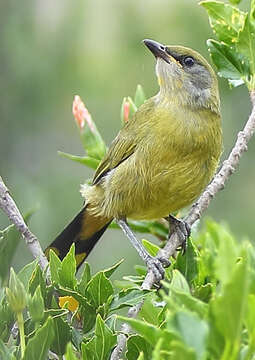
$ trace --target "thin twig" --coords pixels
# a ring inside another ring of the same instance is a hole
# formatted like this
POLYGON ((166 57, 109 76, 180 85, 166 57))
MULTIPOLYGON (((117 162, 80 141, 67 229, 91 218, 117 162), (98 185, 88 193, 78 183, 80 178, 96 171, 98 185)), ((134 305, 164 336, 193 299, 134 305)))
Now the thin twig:
MULTIPOLYGON (((211 201, 218 192, 224 188, 226 182, 236 169, 239 163, 241 155, 247 150, 247 146, 249 141, 255 132, 255 91, 251 91, 250 95, 252 106, 252 111, 246 124, 243 130, 238 133, 236 142, 227 160, 224 161, 222 166, 211 182, 207 187, 196 203, 192 207, 185 220, 191 227, 197 220, 199 220, 204 212, 208 207, 211 201)), ((120 333, 118 336, 117 345, 113 351, 111 356, 111 360, 118 360, 120 359, 125 348, 128 334, 131 332, 131 328, 128 324, 124 323, 121 328, 120 333)), ((176 233, 172 233, 164 248, 160 250, 157 256, 169 258, 171 256, 175 253, 177 248, 182 244, 176 233)), ((141 287, 143 289, 151 289, 156 283, 156 279, 153 272, 149 271, 146 276, 141 287)), ((142 302, 137 305, 130 308, 128 312, 128 317, 135 318, 138 314, 143 304, 142 302)))
POLYGON ((25 240, 28 247, 34 258, 38 260, 39 265, 43 271, 47 268, 48 264, 47 258, 45 256, 39 242, 34 234, 30 231, 25 222, 19 210, 11 196, 8 189, 0 176, 0 208, 4 211, 11 222, 15 225, 17 229, 25 240))

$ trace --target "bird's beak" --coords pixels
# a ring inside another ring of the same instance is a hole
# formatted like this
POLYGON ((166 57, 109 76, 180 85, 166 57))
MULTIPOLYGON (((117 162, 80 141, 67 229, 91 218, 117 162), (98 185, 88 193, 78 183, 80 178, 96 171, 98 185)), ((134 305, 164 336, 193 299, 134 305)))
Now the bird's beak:
POLYGON ((143 42, 153 54, 156 58, 161 58, 165 61, 170 64, 170 57, 167 53, 166 50, 166 46, 153 40, 148 39, 144 39, 143 42))

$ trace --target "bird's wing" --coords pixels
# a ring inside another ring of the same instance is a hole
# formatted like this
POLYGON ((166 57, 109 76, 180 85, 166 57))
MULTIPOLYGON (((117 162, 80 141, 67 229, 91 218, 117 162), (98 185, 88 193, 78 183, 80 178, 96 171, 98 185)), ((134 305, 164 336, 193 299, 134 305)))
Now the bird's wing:
POLYGON ((135 141, 135 137, 130 132, 126 131, 126 127, 124 127, 119 133, 118 135, 111 144, 109 149, 102 160, 97 169, 94 175, 93 181, 93 185, 98 183, 109 171, 117 167, 121 163, 133 154, 137 145, 135 141))

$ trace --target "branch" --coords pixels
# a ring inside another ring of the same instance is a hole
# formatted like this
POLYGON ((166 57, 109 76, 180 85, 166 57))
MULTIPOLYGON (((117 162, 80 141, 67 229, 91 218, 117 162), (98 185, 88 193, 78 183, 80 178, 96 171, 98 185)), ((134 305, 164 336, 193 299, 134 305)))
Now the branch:
MULTIPOLYGON (((199 220, 204 212, 208 207, 211 201, 218 192, 224 188, 226 182, 236 169, 239 163, 241 155, 247 150, 247 146, 249 141, 255 132, 255 91, 251 91, 250 95, 252 106, 252 111, 246 124, 243 130, 238 133, 236 142, 227 160, 224 161, 222 166, 218 173, 214 177, 211 183, 207 187, 196 203, 192 207, 185 220, 191 227, 197 220, 199 220)), ((127 337, 131 331, 131 327, 127 324, 124 323, 121 328, 116 347, 113 351, 111 356, 111 360, 119 360, 126 345, 127 337)), ((164 248, 160 250, 157 256, 160 257, 164 257, 168 258, 175 254, 176 250, 181 244, 181 242, 176 233, 172 233, 164 248)), ((156 283, 155 277, 152 271, 149 271, 146 276, 141 287, 143 289, 151 289, 156 283)), ((128 317, 135 318, 138 314, 143 304, 142 302, 137 305, 130 308, 128 312, 128 317)))
POLYGON ((34 258, 37 259, 40 266, 43 271, 47 268, 48 264, 47 258, 45 256, 43 252, 39 242, 34 234, 30 231, 25 222, 20 212, 10 194, 0 175, 0 207, 6 214, 11 222, 15 225, 17 229, 21 234, 34 258))

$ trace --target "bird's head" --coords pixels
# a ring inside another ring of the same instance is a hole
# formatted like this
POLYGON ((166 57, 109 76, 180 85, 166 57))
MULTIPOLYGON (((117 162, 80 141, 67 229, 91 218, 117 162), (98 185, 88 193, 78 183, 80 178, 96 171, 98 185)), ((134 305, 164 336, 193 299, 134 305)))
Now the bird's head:
POLYGON ((219 99, 217 78, 212 68, 204 58, 197 52, 189 48, 181 46, 175 46, 163 45, 153 40, 145 39, 144 43, 154 55, 156 58, 156 73, 160 87, 159 99, 166 101, 176 98, 184 105, 188 105, 196 108, 201 107, 210 108, 214 111, 219 112, 219 99))

